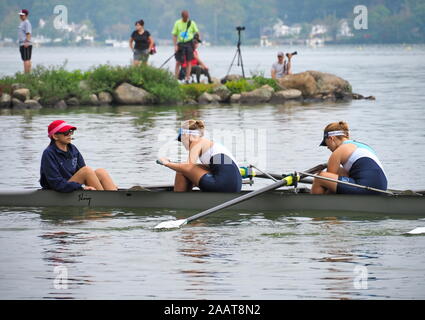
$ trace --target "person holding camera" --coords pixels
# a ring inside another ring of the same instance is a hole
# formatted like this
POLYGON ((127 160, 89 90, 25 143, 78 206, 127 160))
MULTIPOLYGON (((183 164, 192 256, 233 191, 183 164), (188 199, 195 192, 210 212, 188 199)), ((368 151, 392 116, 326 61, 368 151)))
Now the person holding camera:
POLYGON ((283 77, 286 75, 292 74, 292 72, 291 59, 293 55, 298 54, 295 52, 291 54, 289 53, 286 54, 288 61, 285 61, 285 56, 283 52, 278 52, 277 57, 278 55, 278 61, 273 64, 272 66, 271 73, 271 77, 274 79, 278 79, 283 77))
POLYGON ((176 62, 175 73, 176 78, 178 79, 181 65, 187 60, 185 82, 189 83, 191 72, 192 66, 191 62, 194 58, 194 43, 193 41, 195 38, 200 39, 199 31, 195 22, 189 19, 189 14, 187 10, 185 10, 181 13, 182 19, 176 20, 172 31, 176 62))
POLYGON ((154 41, 149 31, 144 29, 144 20, 140 20, 135 23, 136 30, 131 34, 131 37, 129 43, 130 48, 133 52, 133 65, 140 65, 141 62, 147 64, 149 56, 153 51, 154 41))

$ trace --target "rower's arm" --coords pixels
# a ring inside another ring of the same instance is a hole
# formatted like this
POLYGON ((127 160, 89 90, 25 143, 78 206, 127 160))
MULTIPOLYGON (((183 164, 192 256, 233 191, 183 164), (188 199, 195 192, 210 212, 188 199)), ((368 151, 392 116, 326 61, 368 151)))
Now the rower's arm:
POLYGON ((274 68, 272 68, 271 71, 271 75, 272 79, 276 79, 276 72, 274 68))
POLYGON ((201 154, 202 148, 202 143, 199 143, 190 150, 188 159, 188 163, 196 164, 197 163, 199 158, 201 154))
POLYGON ((341 150, 338 150, 338 149, 333 152, 328 161, 327 172, 338 174, 339 170, 341 166, 341 150))

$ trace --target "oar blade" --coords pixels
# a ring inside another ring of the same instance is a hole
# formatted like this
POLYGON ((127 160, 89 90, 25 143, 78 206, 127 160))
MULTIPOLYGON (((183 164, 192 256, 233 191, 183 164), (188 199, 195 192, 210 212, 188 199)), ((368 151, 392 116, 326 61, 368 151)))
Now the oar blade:
POLYGON ((174 220, 162 222, 160 223, 156 226, 153 228, 158 230, 160 229, 164 230, 177 229, 181 227, 186 224, 188 223, 187 219, 181 219, 177 220, 174 220))
POLYGON ((425 234, 425 227, 418 227, 406 233, 412 235, 416 235, 425 234))

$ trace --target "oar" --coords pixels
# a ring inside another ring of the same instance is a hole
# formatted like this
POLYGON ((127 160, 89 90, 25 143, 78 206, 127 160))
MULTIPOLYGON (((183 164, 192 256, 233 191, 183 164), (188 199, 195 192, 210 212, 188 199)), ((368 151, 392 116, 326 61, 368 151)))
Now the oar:
MULTIPOLYGON (((209 209, 201 212, 186 219, 175 220, 163 222, 154 227, 157 229, 173 229, 178 228, 190 222, 195 220, 206 216, 216 212, 220 210, 225 209, 234 205, 242 202, 267 192, 278 188, 284 186, 289 186, 294 183, 294 179, 298 180, 303 177, 303 175, 299 176, 289 175, 281 180, 255 191, 250 192, 244 195, 228 201, 224 203, 209 209)), ((321 164, 306 171, 307 173, 322 171, 325 165, 321 164)))
POLYGON ((160 69, 172 58, 176 55, 175 54, 174 52, 173 55, 168 58, 159 68, 160 69))
POLYGON ((385 190, 383 190, 367 186, 357 184, 338 180, 313 174, 306 172, 300 172, 301 174, 319 179, 334 182, 351 186, 372 191, 383 193, 391 195, 395 195, 395 193, 385 190))

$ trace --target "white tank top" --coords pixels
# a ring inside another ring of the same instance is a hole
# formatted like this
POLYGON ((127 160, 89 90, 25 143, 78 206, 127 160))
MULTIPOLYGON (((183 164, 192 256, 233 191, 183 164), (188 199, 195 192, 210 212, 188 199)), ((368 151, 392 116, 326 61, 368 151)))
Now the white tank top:
POLYGON ((346 163, 343 164, 344 169, 348 172, 351 170, 353 164, 359 159, 365 157, 371 158, 382 170, 385 174, 383 167, 374 150, 370 147, 369 146, 359 142, 351 140, 347 140, 342 144, 353 144, 357 147, 350 156, 346 163))
POLYGON ((201 163, 205 165, 209 165, 210 163, 210 159, 214 156, 218 154, 223 154, 227 156, 232 159, 233 162, 239 167, 235 159, 228 149, 224 146, 216 142, 213 142, 213 145, 205 152, 201 155, 199 159, 201 163))

